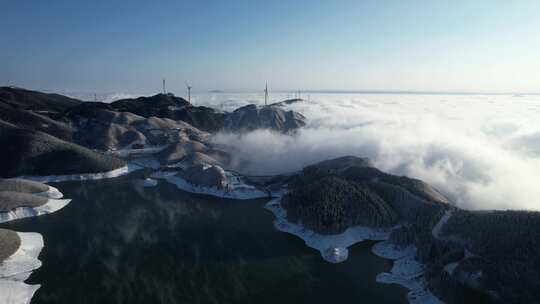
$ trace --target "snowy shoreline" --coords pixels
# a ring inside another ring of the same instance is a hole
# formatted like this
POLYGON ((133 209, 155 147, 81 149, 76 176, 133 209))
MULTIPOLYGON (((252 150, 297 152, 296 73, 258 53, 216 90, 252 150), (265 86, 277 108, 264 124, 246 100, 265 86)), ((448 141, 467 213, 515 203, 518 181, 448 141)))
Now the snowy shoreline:
POLYGON ((30 285, 23 282, 31 275, 32 271, 42 266, 42 264, 38 257, 44 245, 42 236, 38 233, 26 233, 16 232, 20 239, 21 243, 16 252, 6 259, 0 265, 0 293, 3 299, 2 303, 9 304, 26 304, 30 302, 34 294, 40 287, 40 285, 30 285))
MULTIPOLYGON (((16 251, 0 263, 0 294, 4 304, 29 304, 34 294, 40 287, 40 285, 31 285, 23 282, 29 278, 33 271, 41 267, 42 263, 38 258, 40 253, 44 246, 44 241, 42 235, 38 233, 28 232, 15 232, 20 240, 20 244, 16 251)), ((32 194, 48 198, 47 202, 41 206, 33 207, 19 207, 7 212, 0 212, 0 223, 6 222, 23 218, 43 215, 55 212, 63 208, 72 201, 69 199, 59 199, 64 196, 57 188, 47 185, 49 190, 32 194)))
POLYGON ((47 197, 53 199, 60 199, 64 196, 63 195, 57 188, 47 185, 48 186, 48 190, 43 192, 33 193, 31 194, 35 195, 47 197))
POLYGON ((265 208, 273 213, 275 217, 274 226, 280 231, 290 233, 303 239, 306 245, 319 251, 324 260, 331 263, 339 263, 345 261, 348 257, 348 247, 360 242, 367 240, 387 240, 392 229, 390 228, 373 228, 357 226, 349 228, 341 234, 325 235, 317 233, 298 224, 288 222, 286 216, 286 210, 280 206, 281 196, 273 199, 265 205, 265 208))
POLYGON ((31 180, 44 183, 51 182, 75 181, 105 179, 108 178, 113 178, 128 174, 143 168, 139 165, 128 163, 128 165, 109 171, 104 172, 63 175, 36 176, 21 176, 16 178, 31 180))
POLYGON ((150 177, 155 178, 163 179, 170 183, 175 185, 178 188, 184 191, 197 194, 204 194, 222 198, 236 199, 243 200, 262 198, 267 198, 270 196, 267 192, 260 190, 255 187, 244 184, 238 186, 234 185, 231 190, 221 189, 214 187, 199 186, 191 183, 180 177, 175 176, 176 172, 165 172, 159 171, 153 173, 150 177))
POLYGON ((18 219, 43 215, 55 212, 63 208, 72 201, 70 199, 48 199, 47 202, 43 205, 35 207, 18 207, 7 212, 0 212, 0 223, 2 223, 18 219))
POLYGON ((360 242, 368 240, 382 241, 375 244, 371 249, 376 256, 395 261, 390 273, 383 272, 377 275, 376 279, 377 283, 398 284, 408 289, 407 300, 412 304, 438 304, 443 303, 429 291, 427 282, 423 276, 425 266, 416 260, 416 246, 408 246, 400 249, 388 241, 391 231, 396 228, 373 228, 358 226, 352 227, 340 234, 328 235, 319 234, 298 224, 287 222, 286 211, 280 204, 282 195, 278 195, 266 204, 265 208, 275 215, 274 225, 277 230, 295 235, 303 240, 308 247, 318 250, 325 261, 332 263, 341 263, 348 259, 348 247, 360 242))
POLYGON ((393 260, 393 266, 390 272, 384 272, 377 275, 376 281, 385 284, 397 284, 409 289, 407 296, 408 302, 412 304, 439 304, 444 302, 439 299, 429 290, 428 283, 424 276, 425 265, 416 260, 416 247, 412 245, 402 248, 400 248, 388 241, 384 241, 376 244, 372 247, 372 252, 378 256, 386 259, 393 260))

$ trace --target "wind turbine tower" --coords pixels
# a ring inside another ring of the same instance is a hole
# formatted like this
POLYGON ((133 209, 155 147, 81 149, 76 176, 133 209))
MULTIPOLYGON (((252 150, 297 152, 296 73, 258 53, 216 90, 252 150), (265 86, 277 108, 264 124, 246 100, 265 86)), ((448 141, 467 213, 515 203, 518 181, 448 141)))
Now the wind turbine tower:
POLYGON ((265 106, 267 105, 268 95, 268 91, 267 82, 265 85, 265 91, 264 89, 265 97, 265 106))
POLYGON ((166 94, 166 82, 165 77, 162 81, 163 90, 163 94, 166 94))
POLYGON ((191 103, 191 92, 192 86, 190 86, 187 82, 186 84, 188 95, 188 102, 191 103))

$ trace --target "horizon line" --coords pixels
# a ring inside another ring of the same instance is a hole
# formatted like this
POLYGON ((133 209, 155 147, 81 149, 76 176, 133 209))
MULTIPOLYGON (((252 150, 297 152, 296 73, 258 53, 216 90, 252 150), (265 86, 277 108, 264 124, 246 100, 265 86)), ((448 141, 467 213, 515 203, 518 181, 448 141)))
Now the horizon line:
MULTIPOLYGON (((502 91, 504 92, 482 91, 470 91, 434 90, 388 90, 380 89, 376 90, 368 89, 288 89, 277 89, 275 90, 269 90, 269 93, 291 93, 324 94, 392 94, 415 95, 540 95, 540 92, 502 91)), ((119 90, 115 91, 107 91, 73 90, 38 89, 31 89, 15 85, 2 85, 1 87, 6 87, 38 91, 46 93, 68 94, 73 93, 103 94, 112 93, 138 94, 141 92, 132 92, 119 90)), ((258 89, 208 89, 204 90, 194 90, 193 93, 213 93, 217 94, 224 93, 247 93, 264 92, 264 90, 258 89)), ((160 94, 157 90, 155 94, 160 94)), ((168 93, 176 94, 172 91, 168 93)))

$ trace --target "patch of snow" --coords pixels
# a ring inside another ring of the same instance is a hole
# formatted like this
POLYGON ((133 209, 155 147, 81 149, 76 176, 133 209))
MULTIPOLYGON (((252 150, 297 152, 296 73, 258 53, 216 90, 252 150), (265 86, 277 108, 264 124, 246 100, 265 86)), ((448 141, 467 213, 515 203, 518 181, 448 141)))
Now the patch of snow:
POLYGON ((415 278, 424 274, 425 266, 417 261, 415 256, 407 256, 394 261, 394 264, 391 270, 391 273, 405 278, 415 278))
POLYGON ((37 259, 44 245, 42 236, 38 233, 27 233, 17 232, 21 242, 19 247, 16 252, 6 259, 0 264, 0 280, 11 280, 24 281, 31 272, 42 266, 41 262, 37 259))
POLYGON ((168 110, 175 111, 180 111, 186 108, 186 106, 168 106, 168 108, 167 106, 168 110))
POLYGON ((326 235, 320 234, 309 229, 305 228, 298 224, 288 222, 286 216, 286 210, 280 205, 281 197, 273 199, 264 206, 273 213, 276 218, 273 225, 280 231, 286 232, 297 236, 304 240, 306 245, 319 251, 323 259, 331 263, 339 263, 345 261, 348 257, 348 247, 360 242, 367 240, 384 240, 388 239, 391 229, 362 227, 362 226, 351 227, 342 233, 331 235, 326 235))
POLYGON ((55 212, 61 209, 67 205, 72 199, 48 199, 47 203, 40 206, 34 207, 19 207, 9 211, 10 212, 0 212, 0 223, 11 221, 17 219, 38 216, 55 212))
POLYGON ((385 242, 380 242, 375 244, 372 248, 372 252, 376 255, 386 259, 396 260, 398 259, 416 255, 416 247, 412 245, 406 246, 408 247, 401 248, 388 241, 383 241, 385 242))
POLYGON ((175 175, 178 173, 175 171, 156 171, 151 174, 151 178, 157 178, 164 179, 175 175))
POLYGON ((274 188, 270 190, 270 195, 275 198, 277 197, 281 197, 285 195, 286 194, 288 190, 287 185, 285 185, 283 186, 278 188, 274 188))
POLYGON ((382 273, 376 276, 376 282, 387 284, 397 284, 402 286, 408 289, 407 299, 410 304, 440 304, 444 303, 429 291, 427 282, 424 277, 420 277, 412 279, 407 279, 391 273, 382 273))
POLYGON ((157 153, 169 146, 167 145, 161 145, 159 146, 155 146, 144 148, 138 149, 134 149, 130 147, 127 147, 123 149, 106 151, 106 153, 111 154, 118 156, 124 157, 127 156, 134 154, 152 154, 157 153))
POLYGON ((155 158, 151 157, 140 157, 142 158, 137 158, 129 161, 131 162, 129 163, 134 164, 145 168, 158 169, 159 169, 160 165, 159 161, 155 158))
POLYGON ((171 172, 159 173, 157 172, 151 175, 155 178, 162 178, 175 185, 180 189, 188 192, 200 194, 205 194, 218 197, 234 199, 252 199, 268 197, 267 193, 249 185, 243 184, 233 186, 228 189, 221 189, 214 187, 201 186, 193 184, 180 177, 175 176, 176 172, 171 172))
POLYGON ((37 233, 25 233, 17 232, 21 241, 21 245, 16 252, 6 259, 0 265, 0 294, 2 299, 2 303, 9 304, 28 304, 36 291, 40 288, 40 285, 30 285, 22 282, 28 278, 33 270, 41 267, 41 262, 37 259, 43 247, 43 239, 41 235, 37 233))
POLYGON ((440 234, 443 226, 445 225, 452 215, 453 211, 453 209, 448 209, 439 221, 433 228, 432 230, 432 234, 434 238, 438 239, 440 238, 440 234))
POLYGON ((35 195, 42 196, 53 199, 60 199, 64 196, 63 195, 57 188, 50 186, 48 186, 48 190, 43 192, 35 193, 33 194, 35 195))
POLYGON ((377 275, 376 281, 380 283, 391 284, 398 284, 410 290, 407 297, 409 303, 414 304, 437 304, 444 303, 429 291, 428 284, 424 276, 425 266, 415 260, 417 248, 411 245, 406 247, 401 248, 388 241, 384 241, 376 244, 371 248, 374 254, 384 258, 394 260, 394 264, 389 274, 385 272, 377 275))
POLYGON ((40 287, 40 285, 30 285, 19 281, 1 280, 0 278, 0 294, 2 297, 2 304, 29 304, 34 294, 40 287))
POLYGON ((146 178, 143 183, 143 186, 146 187, 153 187, 157 186, 158 182, 157 180, 150 178, 146 178))
POLYGON ((95 173, 88 173, 65 175, 60 175, 38 176, 21 176, 17 178, 19 178, 31 180, 41 182, 55 182, 70 181, 93 180, 111 178, 122 176, 137 170, 142 169, 142 167, 138 165, 131 163, 125 166, 111 171, 95 173))
POLYGON ((444 270, 449 274, 453 274, 454 271, 459 264, 459 262, 451 262, 444 266, 444 270))

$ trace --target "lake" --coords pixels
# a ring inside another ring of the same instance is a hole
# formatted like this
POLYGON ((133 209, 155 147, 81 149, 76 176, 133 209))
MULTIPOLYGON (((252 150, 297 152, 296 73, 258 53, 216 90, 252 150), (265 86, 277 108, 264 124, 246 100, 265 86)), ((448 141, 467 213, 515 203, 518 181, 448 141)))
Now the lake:
POLYGON ((322 260, 318 252, 305 246, 301 239, 273 229, 273 214, 263 208, 267 200, 235 201, 185 193, 163 181, 153 188, 142 187, 141 174, 136 172, 127 176, 107 180, 65 182, 52 184, 73 200, 68 206, 54 214, 7 223, 0 226, 22 232, 39 232, 44 236, 45 246, 40 256, 43 266, 32 274, 28 282, 42 285, 33 298, 32 303, 101 303, 353 303, 406 303, 406 290, 400 286, 375 283, 375 275, 391 268, 391 262, 375 256, 370 251, 373 242, 366 242, 350 247, 349 260, 340 264, 330 264, 322 260))

